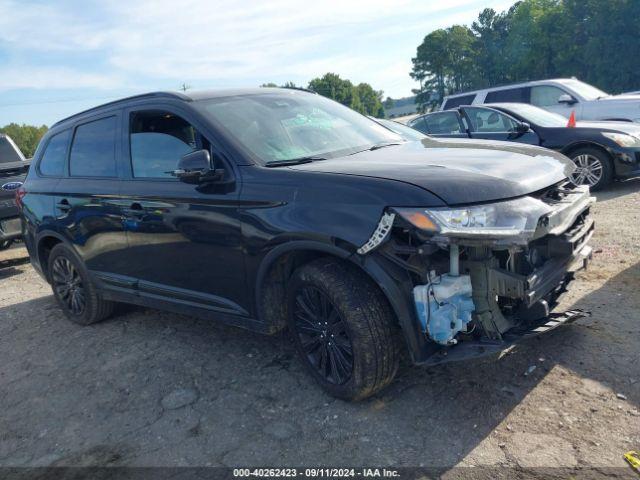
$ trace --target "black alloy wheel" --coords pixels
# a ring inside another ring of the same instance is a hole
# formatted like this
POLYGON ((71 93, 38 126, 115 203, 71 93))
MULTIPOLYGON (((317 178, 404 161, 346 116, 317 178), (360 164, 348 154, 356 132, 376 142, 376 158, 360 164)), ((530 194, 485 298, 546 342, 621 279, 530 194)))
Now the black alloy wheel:
POLYGON ((338 385, 342 385, 350 379, 353 368, 353 347, 344 320, 327 295, 314 286, 307 285, 299 289, 295 298, 295 309, 294 313, 295 325, 295 332, 298 337, 309 362, 327 382, 338 385))
POLYGON ((114 302, 104 299, 94 283, 90 274, 81 258, 76 254, 72 248, 61 243, 52 247, 47 264, 47 276, 52 288, 56 301, 68 319, 81 325, 89 325, 100 321, 110 316, 114 308, 114 302))
POLYGON ((73 315, 82 315, 86 307, 85 291, 82 280, 79 273, 70 261, 66 257, 60 256, 54 259, 52 266, 52 285, 58 297, 66 306, 73 315))
POLYGON ((329 394, 345 400, 360 400, 378 392, 391 382, 398 368, 400 353, 399 330, 397 320, 385 296, 373 280, 356 266, 334 258, 328 257, 314 260, 300 266, 293 272, 286 285, 287 303, 287 323, 297 352, 305 367, 320 386, 329 394))

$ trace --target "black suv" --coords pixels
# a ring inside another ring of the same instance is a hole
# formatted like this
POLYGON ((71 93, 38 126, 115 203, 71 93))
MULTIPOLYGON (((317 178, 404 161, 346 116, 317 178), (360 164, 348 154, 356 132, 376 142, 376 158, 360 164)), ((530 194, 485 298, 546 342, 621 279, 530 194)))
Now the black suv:
POLYGON ((15 202, 16 191, 23 184, 29 164, 18 147, 8 135, 0 134, 0 251, 9 248, 14 241, 20 237, 21 231, 18 209, 15 202))
POLYGON ((432 139, 406 141, 380 124, 319 95, 297 90, 266 89, 146 94, 103 105, 56 123, 41 141, 25 184, 18 192, 25 240, 33 265, 52 286, 55 297, 69 319, 87 325, 108 317, 117 301, 192 314, 270 334, 288 328, 309 372, 330 394, 347 399, 366 398, 389 383, 396 372, 403 343, 416 364, 432 364, 500 351, 522 338, 545 331, 576 317, 580 312, 557 313, 552 310, 574 273, 591 255, 587 244, 594 226, 588 212, 592 201, 587 187, 575 187, 566 180, 574 166, 565 156, 542 148, 501 143, 432 139))

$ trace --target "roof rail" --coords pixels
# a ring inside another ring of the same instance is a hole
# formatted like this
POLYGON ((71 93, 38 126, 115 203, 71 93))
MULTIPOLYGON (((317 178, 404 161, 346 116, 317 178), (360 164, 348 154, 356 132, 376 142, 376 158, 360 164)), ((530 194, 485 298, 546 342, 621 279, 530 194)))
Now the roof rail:
POLYGON ((190 97, 184 94, 177 92, 164 92, 160 91, 158 92, 154 92, 127 97, 116 100, 99 105, 64 118, 54 123, 51 127, 52 128, 62 123, 79 116, 110 106, 119 104, 119 103, 138 99, 151 98, 175 98, 186 101, 193 101, 190 97))

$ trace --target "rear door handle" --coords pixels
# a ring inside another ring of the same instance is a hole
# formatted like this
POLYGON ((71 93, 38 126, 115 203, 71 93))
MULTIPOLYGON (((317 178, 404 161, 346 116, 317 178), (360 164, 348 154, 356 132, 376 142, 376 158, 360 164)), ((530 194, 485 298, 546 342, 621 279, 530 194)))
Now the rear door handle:
POLYGON ((66 199, 62 199, 57 203, 57 207, 60 211, 64 212, 68 212, 71 208, 71 206, 68 200, 66 199))

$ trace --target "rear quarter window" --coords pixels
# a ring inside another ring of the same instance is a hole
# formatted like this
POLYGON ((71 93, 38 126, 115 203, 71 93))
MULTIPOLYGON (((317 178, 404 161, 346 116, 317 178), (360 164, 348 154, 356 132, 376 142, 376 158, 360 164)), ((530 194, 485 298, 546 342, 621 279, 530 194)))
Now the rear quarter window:
POLYGON ((0 163, 10 163, 24 160, 20 154, 9 140, 7 137, 0 135, 0 163))
POLYGON ((40 174, 47 176, 63 176, 66 161, 66 157, 70 135, 70 130, 66 130, 52 136, 49 140, 42 155, 38 168, 40 174))
POLYGON ((522 88, 514 88, 488 92, 485 99, 484 103, 512 102, 519 103, 529 103, 529 87, 524 87, 522 88))
POLYGON ((446 110, 458 107, 464 105, 471 105, 477 94, 468 95, 450 98, 446 101, 443 107, 443 110, 446 110))

